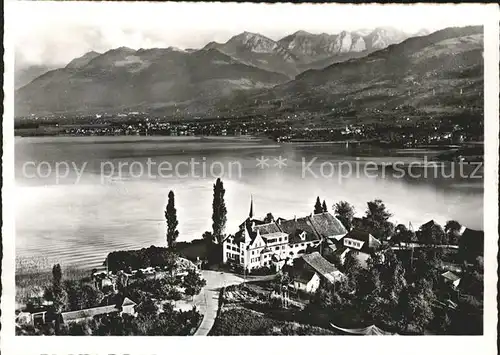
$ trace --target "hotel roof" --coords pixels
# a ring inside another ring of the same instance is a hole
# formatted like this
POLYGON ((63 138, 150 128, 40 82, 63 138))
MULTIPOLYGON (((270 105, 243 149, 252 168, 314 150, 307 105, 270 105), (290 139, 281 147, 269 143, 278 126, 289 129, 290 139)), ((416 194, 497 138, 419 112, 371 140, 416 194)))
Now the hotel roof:
POLYGON ((315 230, 311 222, 308 217, 304 217, 295 219, 287 220, 282 220, 279 225, 280 229, 285 233, 290 234, 290 240, 292 243, 301 241, 299 237, 304 231, 306 233, 305 240, 310 241, 318 240, 320 239, 318 234, 315 230))

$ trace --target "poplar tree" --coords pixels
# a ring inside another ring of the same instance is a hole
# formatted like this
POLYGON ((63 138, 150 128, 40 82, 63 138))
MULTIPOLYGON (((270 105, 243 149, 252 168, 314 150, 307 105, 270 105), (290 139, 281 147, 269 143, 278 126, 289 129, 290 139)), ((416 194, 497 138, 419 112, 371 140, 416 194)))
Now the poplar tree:
POLYGON ((227 220, 227 211, 224 200, 225 190, 223 186, 223 183, 219 177, 214 185, 213 191, 213 206, 212 222, 213 235, 216 241, 221 245, 224 238, 225 227, 227 220))
POLYGON ((177 229, 178 223, 176 210, 175 205, 175 199, 174 192, 170 191, 168 195, 168 201, 165 212, 165 217, 167 225, 167 232, 166 234, 167 244, 169 248, 173 248, 175 246, 176 240, 179 234, 177 229))

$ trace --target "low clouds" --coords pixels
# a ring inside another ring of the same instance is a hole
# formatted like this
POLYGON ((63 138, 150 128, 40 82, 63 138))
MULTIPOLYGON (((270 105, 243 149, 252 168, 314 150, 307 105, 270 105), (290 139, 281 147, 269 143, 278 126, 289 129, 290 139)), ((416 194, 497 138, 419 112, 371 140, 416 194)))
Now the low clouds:
POLYGON ((134 49, 160 47, 199 48, 211 41, 225 42, 232 36, 244 31, 258 32, 271 38, 277 39, 301 29, 314 33, 337 33, 343 30, 352 30, 382 26, 391 26, 413 33, 422 28, 434 30, 455 25, 481 24, 481 17, 484 11, 479 5, 418 5, 414 6, 390 5, 360 5, 356 6, 332 4, 311 5, 275 4, 174 3, 60 2, 16 2, 9 7, 10 26, 15 34, 16 66, 37 65, 59 66, 67 64, 70 60, 92 50, 103 52, 116 47, 126 46, 134 49))

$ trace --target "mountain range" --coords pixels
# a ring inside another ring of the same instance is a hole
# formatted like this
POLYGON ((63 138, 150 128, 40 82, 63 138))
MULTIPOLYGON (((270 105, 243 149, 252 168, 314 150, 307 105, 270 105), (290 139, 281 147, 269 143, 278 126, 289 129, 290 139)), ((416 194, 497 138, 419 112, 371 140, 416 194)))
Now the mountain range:
POLYGON ((255 33, 243 32, 223 44, 212 42, 199 50, 180 50, 173 47, 135 50, 121 47, 103 53, 91 52, 73 60, 64 67, 47 72, 16 91, 16 115, 94 110, 120 110, 138 107, 149 109, 159 109, 175 107, 190 108, 191 112, 213 111, 214 105, 227 108, 229 113, 238 110, 259 111, 251 104, 256 102, 267 103, 278 99, 281 107, 308 108, 356 106, 389 109, 408 104, 424 107, 440 105, 439 98, 452 88, 460 87, 463 95, 472 95, 475 103, 482 87, 482 27, 448 28, 431 34, 422 31, 412 38, 400 31, 384 28, 341 33, 337 35, 315 34, 300 31, 276 41, 255 33))
POLYGON ((233 113, 238 110, 247 111, 252 107, 254 114, 258 112, 256 108, 261 108, 263 114, 277 103, 283 112, 300 111, 311 113, 319 113, 327 117, 349 116, 379 118, 389 117, 388 113, 396 113, 409 116, 422 115, 459 114, 477 112, 482 113, 484 82, 483 51, 483 27, 448 28, 425 36, 410 38, 404 41, 363 57, 334 64, 320 70, 309 70, 299 75, 293 80, 276 86, 271 89, 247 96, 246 101, 233 99, 224 103, 233 113))
MULTIPOLYGON (((245 32, 233 37, 225 43, 210 42, 204 48, 214 48, 246 64, 261 68, 269 71, 280 72, 292 78, 304 70, 324 67, 330 64, 365 55, 376 50, 382 49, 392 44, 398 43, 414 35, 392 28, 378 28, 369 31, 365 30, 350 32, 346 31, 333 35, 324 33, 320 34, 312 34, 305 31, 298 31, 277 41, 256 33, 245 32)), ((423 34, 422 29, 418 35, 423 34)))

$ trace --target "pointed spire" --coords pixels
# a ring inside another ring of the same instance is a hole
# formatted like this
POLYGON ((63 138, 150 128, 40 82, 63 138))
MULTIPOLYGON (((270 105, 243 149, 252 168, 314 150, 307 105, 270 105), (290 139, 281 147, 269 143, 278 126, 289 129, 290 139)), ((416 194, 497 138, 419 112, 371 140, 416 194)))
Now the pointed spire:
POLYGON ((251 194, 251 201, 250 208, 249 217, 250 219, 253 218, 253 197, 251 194))

